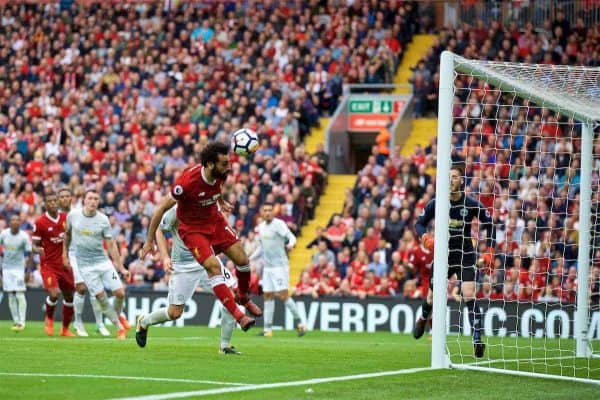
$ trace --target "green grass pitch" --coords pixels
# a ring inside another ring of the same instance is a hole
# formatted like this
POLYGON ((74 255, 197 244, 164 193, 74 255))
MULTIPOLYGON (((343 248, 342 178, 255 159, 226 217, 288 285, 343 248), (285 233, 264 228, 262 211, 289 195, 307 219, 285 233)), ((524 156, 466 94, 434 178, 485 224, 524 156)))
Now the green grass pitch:
MULTIPOLYGON (((93 335, 93 326, 87 326, 91 338, 73 338, 45 337, 41 323, 30 322, 24 332, 16 333, 10 332, 10 322, 0 320, 0 399, 106 399, 129 398, 163 399, 174 398, 245 399, 495 399, 599 399, 600 386, 581 383, 471 371, 447 370, 428 370, 415 372, 410 369, 429 367, 431 343, 426 337, 416 342, 412 337, 387 333, 339 333, 309 332, 304 338, 297 338, 294 332, 275 331, 274 338, 257 337, 258 328, 246 333, 236 330, 232 343, 243 352, 243 356, 226 356, 218 353, 219 330, 202 327, 168 328, 154 327, 150 329, 147 348, 138 349, 131 331, 126 342, 93 335), (296 383, 300 381, 400 370, 410 373, 337 381, 296 383)), ((600 359, 581 362, 568 360, 551 360, 550 367, 542 362, 529 363, 521 361, 506 365, 511 368, 555 373, 563 367, 563 373, 600 380, 600 359)), ((498 339, 487 339, 490 358, 516 359, 518 342, 520 359, 535 358, 544 354, 541 348, 557 341, 505 339, 502 347, 498 339)), ((465 363, 473 362, 469 338, 448 337, 451 353, 457 353, 461 347, 465 363)), ((559 346, 563 352, 572 348, 571 341, 563 340, 559 346)), ((557 347, 548 356, 562 355, 557 347)))

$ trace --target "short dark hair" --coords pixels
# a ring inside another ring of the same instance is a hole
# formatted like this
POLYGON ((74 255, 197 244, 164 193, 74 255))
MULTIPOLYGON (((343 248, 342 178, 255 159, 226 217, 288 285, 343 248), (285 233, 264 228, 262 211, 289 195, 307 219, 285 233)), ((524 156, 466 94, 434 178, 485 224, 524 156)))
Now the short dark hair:
POLYGON ((48 198, 53 196, 57 196, 57 193, 53 190, 51 190, 47 192, 44 195, 44 201, 47 201, 48 198))
POLYGON ((264 202, 262 205, 262 207, 268 207, 266 206, 274 207, 274 203, 272 202, 264 202))
POLYGON ((212 142, 207 144, 201 152, 200 156, 202 165, 207 166, 211 162, 215 164, 219 161, 219 155, 229 155, 229 146, 221 142, 212 142))
POLYGON ((68 194, 72 194, 71 189, 65 186, 65 187, 60 188, 57 192, 58 193, 65 192, 65 191, 70 193, 68 194))
POLYGON ((458 171, 460 176, 463 177, 464 177, 465 173, 465 167, 464 163, 460 162, 458 162, 452 164, 450 170, 454 170, 458 171))
POLYGON ((89 188, 85 190, 83 197, 83 199, 85 199, 89 193, 94 193, 99 195, 99 192, 94 188, 89 188))

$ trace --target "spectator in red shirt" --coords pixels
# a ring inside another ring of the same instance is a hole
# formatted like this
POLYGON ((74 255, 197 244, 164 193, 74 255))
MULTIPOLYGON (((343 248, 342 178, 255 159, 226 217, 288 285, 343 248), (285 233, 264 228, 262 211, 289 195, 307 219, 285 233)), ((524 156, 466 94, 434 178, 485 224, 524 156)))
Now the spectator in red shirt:
POLYGON ((347 227, 342 221, 340 214, 334 214, 332 218, 332 224, 327 228, 326 233, 327 238, 330 240, 335 250, 339 250, 341 247, 344 240, 345 235, 347 227))
POLYGON ((505 281, 504 283, 503 300, 508 301, 514 301, 518 300, 518 298, 517 294, 514 290, 514 285, 512 281, 505 281))
POLYGON ((365 248, 367 255, 371 255, 375 250, 377 247, 379 242, 380 236, 375 230, 373 227, 367 229, 366 235, 362 241, 364 242, 365 248))
POLYGON ((303 272, 300 281, 296 285, 293 290, 293 296, 306 295, 313 295, 314 290, 314 286, 311 278, 308 272, 303 272))

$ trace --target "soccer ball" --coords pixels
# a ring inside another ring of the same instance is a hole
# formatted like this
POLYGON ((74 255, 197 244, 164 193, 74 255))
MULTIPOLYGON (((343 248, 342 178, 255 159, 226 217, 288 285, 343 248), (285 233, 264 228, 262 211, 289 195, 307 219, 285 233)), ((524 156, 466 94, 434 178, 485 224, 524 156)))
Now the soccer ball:
POLYGON ((235 132, 232 137, 231 144, 232 151, 239 155, 244 156, 249 155, 253 153, 258 149, 259 145, 257 133, 247 128, 243 128, 235 132))

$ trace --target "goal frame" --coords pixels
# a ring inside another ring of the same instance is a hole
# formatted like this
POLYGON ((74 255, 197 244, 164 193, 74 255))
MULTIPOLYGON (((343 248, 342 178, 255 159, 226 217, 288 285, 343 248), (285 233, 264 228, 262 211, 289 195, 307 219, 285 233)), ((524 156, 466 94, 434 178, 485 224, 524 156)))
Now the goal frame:
POLYGON ((591 350, 587 339, 589 307, 589 273, 591 242, 591 228, 593 145, 594 128, 598 124, 600 112, 582 107, 569 99, 563 100, 545 90, 535 90, 535 81, 530 85, 511 80, 480 62, 471 64, 465 59, 449 51, 445 51, 441 54, 437 143, 436 198, 449 200, 435 202, 435 231, 432 328, 432 344, 431 367, 435 369, 447 368, 468 369, 525 376, 540 377, 600 384, 598 380, 520 371, 490 368, 482 366, 452 363, 446 350, 447 336, 447 285, 450 196, 451 139, 453 124, 452 107, 454 95, 454 86, 455 72, 465 73, 485 81, 501 90, 510 90, 520 97, 528 99, 547 108, 565 115, 571 116, 582 124, 581 182, 579 217, 578 270, 577 281, 577 302, 574 337, 576 341, 576 357, 592 357, 591 350))

